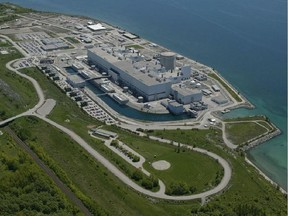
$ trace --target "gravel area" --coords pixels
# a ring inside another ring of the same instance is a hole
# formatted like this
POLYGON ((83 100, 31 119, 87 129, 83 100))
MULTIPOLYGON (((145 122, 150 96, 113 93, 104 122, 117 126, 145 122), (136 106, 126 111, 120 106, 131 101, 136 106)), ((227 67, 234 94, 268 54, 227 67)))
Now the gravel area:
POLYGON ((152 165, 154 169, 159 170, 165 170, 169 169, 171 165, 170 164, 170 163, 164 160, 160 160, 160 161, 153 162, 152 165))

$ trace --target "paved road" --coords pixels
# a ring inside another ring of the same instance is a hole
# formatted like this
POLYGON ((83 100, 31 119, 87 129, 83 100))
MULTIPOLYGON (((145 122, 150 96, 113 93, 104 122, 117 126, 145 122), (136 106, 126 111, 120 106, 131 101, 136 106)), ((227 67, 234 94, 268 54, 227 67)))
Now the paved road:
POLYGON ((6 64, 6 68, 7 68, 11 71, 24 78, 29 80, 33 85, 35 89, 38 96, 39 101, 38 102, 35 106, 27 111, 13 117, 12 117, 0 122, 0 126, 7 124, 9 122, 13 121, 13 120, 24 116, 31 115, 43 105, 45 101, 45 97, 43 92, 40 86, 36 80, 29 76, 25 74, 20 73, 20 72, 11 66, 14 62, 19 60, 19 59, 17 60, 13 60, 9 62, 6 64))
MULTIPOLYGON (((183 196, 168 196, 161 190, 157 192, 152 192, 141 187, 133 181, 122 172, 108 160, 95 150, 85 141, 79 136, 75 133, 67 128, 45 117, 38 114, 33 115, 52 125, 62 131, 68 135, 88 152, 92 156, 96 159, 110 171, 122 181, 137 191, 152 197, 170 200, 189 200, 203 198, 218 193, 224 189, 228 184, 231 177, 232 172, 228 162, 219 156, 215 154, 199 148, 194 148, 192 149, 200 153, 206 154, 211 157, 218 161, 223 167, 224 171, 224 176, 222 180, 219 185, 212 189, 208 191, 201 193, 193 195, 183 196)), ((166 141, 170 143, 170 139, 166 141)))
MULTIPOLYGON (((23 116, 27 116, 31 115, 39 118, 62 131, 68 135, 81 146, 96 159, 123 182, 128 185, 135 190, 141 193, 152 197, 164 199, 169 200, 181 200, 204 199, 208 196, 218 193, 225 189, 228 184, 231 177, 232 172, 230 167, 228 163, 224 159, 217 155, 213 153, 207 151, 203 149, 195 148, 193 150, 207 155, 217 160, 223 166, 224 172, 224 176, 219 185, 212 189, 208 191, 201 193, 192 195, 184 196, 169 196, 164 193, 163 189, 166 186, 160 181, 160 187, 162 189, 157 192, 152 192, 141 187, 134 182, 122 172, 108 160, 95 150, 79 136, 74 132, 40 114, 35 112, 44 104, 45 100, 44 94, 40 86, 37 81, 30 77, 26 75, 19 72, 10 65, 15 61, 12 61, 8 63, 7 62, 6 67, 17 74, 31 81, 35 88, 40 101, 31 109, 23 113, 2 122, 0 122, 0 126, 10 121, 23 116)), ((170 139, 166 141, 170 143, 170 139)))
POLYGON ((228 147, 232 149, 235 149, 239 146, 237 145, 236 145, 231 142, 230 141, 227 137, 226 127, 226 123, 224 122, 222 122, 222 137, 224 142, 228 147))

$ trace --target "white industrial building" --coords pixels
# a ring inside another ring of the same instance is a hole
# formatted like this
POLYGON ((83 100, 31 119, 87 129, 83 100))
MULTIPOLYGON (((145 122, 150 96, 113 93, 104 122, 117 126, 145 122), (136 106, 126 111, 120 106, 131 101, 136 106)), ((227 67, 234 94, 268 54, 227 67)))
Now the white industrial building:
MULTIPOLYGON (((92 49, 88 50, 88 60, 97 66, 101 71, 106 72, 111 76, 112 81, 123 87, 127 87, 136 97, 142 96, 145 101, 152 101, 167 98, 172 93, 176 91, 171 89, 171 85, 190 78, 191 74, 191 66, 184 66, 173 73, 167 72, 167 68, 165 68, 156 60, 151 60, 147 61, 140 53, 135 53, 120 47, 97 47, 92 49)), ((189 101, 199 101, 202 97, 202 93, 190 91, 190 96, 189 101)), ((183 101, 186 105, 189 95, 182 96, 181 91, 176 98, 180 98, 176 101, 183 101)), ((173 63, 175 60, 175 54, 168 54, 169 57, 173 56, 173 63)), ((174 63, 170 65, 175 67, 174 63)))
POLYGON ((75 88, 81 88, 85 86, 85 80, 79 76, 77 75, 71 75, 67 77, 67 82, 72 86, 75 88))
POLYGON ((87 28, 93 31, 105 30, 106 28, 100 23, 96 24, 93 24, 89 25, 88 23, 87 28))
POLYGON ((189 88, 187 88, 181 84, 179 86, 178 84, 172 86, 172 95, 173 95, 175 100, 180 103, 183 104, 189 104, 193 102, 197 102, 202 100, 202 92, 198 90, 189 88))

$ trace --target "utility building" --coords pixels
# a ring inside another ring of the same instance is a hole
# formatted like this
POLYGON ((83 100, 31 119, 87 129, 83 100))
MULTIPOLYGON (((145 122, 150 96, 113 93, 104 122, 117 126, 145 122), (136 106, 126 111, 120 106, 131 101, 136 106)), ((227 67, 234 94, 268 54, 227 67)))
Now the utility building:
POLYGON ((185 87, 180 84, 179 86, 178 84, 172 86, 172 95, 173 95, 175 100, 180 103, 183 104, 188 104, 193 102, 197 102, 202 100, 202 92, 198 90, 194 89, 188 88, 185 87))

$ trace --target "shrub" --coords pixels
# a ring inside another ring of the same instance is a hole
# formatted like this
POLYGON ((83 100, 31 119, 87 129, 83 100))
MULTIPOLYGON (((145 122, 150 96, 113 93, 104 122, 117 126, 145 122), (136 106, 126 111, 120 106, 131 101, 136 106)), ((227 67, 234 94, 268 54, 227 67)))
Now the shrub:
POLYGON ((133 172, 131 178, 137 181, 141 180, 143 178, 143 174, 142 171, 138 170, 137 170, 133 172))

